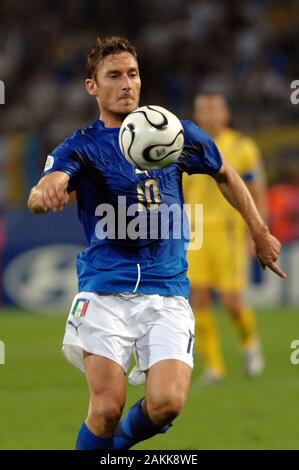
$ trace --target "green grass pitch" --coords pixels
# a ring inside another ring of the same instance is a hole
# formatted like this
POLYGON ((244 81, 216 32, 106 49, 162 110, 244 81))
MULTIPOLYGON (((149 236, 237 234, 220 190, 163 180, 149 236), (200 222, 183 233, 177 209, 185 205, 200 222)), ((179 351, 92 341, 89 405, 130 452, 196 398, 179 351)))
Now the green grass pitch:
MULTIPOLYGON (((223 313, 217 311, 217 320, 222 332, 222 343, 228 370, 227 380, 220 385, 208 388, 201 388, 195 383, 199 373, 199 364, 195 366, 189 398, 182 414, 166 434, 157 436, 136 446, 138 449, 298 449, 299 397, 299 365, 292 365, 290 361, 290 343, 295 339, 299 339, 299 312, 294 308, 259 309, 258 320, 267 364, 264 375, 257 379, 247 379, 243 373, 236 337, 223 313)), ((5 343, 6 364, 0 366, 0 449, 73 449, 78 429, 87 412, 88 395, 84 375, 73 368, 65 361, 60 351, 60 345, 63 334, 65 319, 63 315, 44 316, 11 311, 0 313, 0 340, 5 343)), ((143 393, 143 387, 128 386, 127 405, 132 405, 143 393)))

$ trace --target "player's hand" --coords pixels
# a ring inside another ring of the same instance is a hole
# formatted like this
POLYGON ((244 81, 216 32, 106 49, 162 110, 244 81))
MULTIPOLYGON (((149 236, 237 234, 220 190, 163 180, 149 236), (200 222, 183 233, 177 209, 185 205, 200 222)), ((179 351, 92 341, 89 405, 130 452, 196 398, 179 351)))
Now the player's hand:
POLYGON ((255 249, 256 255, 260 263, 262 269, 264 270, 268 267, 279 276, 282 278, 286 278, 286 273, 278 266, 276 262, 278 258, 280 251, 281 245, 279 241, 270 233, 268 228, 266 226, 262 233, 254 234, 252 237, 255 245, 255 249))
POLYGON ((63 210, 69 201, 69 196, 67 189, 69 177, 66 173, 60 172, 53 172, 40 180, 37 186, 34 187, 31 191, 28 202, 28 206, 31 211, 35 213, 41 213, 50 210, 54 211, 54 212, 63 210))

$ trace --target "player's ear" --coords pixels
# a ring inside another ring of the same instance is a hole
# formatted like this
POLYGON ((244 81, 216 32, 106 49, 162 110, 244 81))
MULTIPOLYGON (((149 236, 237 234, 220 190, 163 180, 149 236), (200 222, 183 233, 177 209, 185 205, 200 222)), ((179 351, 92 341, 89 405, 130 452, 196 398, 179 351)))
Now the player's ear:
POLYGON ((85 80, 85 83, 86 89, 89 95, 96 96, 98 91, 97 89, 97 85, 95 80, 91 78, 89 78, 85 80))

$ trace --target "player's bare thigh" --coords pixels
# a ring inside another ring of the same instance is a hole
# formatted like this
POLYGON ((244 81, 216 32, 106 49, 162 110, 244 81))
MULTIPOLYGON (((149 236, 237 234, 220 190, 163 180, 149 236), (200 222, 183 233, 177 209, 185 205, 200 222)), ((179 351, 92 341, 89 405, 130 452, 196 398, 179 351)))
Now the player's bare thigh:
POLYGON ((145 399, 143 403, 143 411, 148 415, 154 423, 160 426, 167 424, 179 414, 187 399, 189 390, 192 371, 191 367, 182 361, 174 359, 169 359, 160 361, 155 364, 147 371, 147 375, 145 399))
POLYGON ((90 430, 96 434, 103 436, 112 434, 119 420, 125 403, 126 395, 125 379, 124 372, 121 366, 115 362, 107 358, 100 356, 84 352, 84 362, 87 382, 89 387, 90 399, 88 415, 86 422, 90 430))

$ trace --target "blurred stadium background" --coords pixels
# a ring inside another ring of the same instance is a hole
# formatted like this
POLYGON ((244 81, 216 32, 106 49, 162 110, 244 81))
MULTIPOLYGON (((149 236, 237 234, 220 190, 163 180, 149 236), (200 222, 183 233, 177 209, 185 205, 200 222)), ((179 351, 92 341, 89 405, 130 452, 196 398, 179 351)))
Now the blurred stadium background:
MULTIPOLYGON (((270 224, 274 233, 283 243, 281 262, 289 277, 284 283, 270 273, 261 274, 253 267, 247 296, 257 307, 267 363, 265 374, 253 382, 244 378, 235 352, 236 344, 220 311, 219 320, 224 331, 223 342, 230 373, 226 382, 212 389, 202 389, 193 384, 186 410, 169 433, 137 447, 147 449, 255 449, 298 448, 298 412, 299 366, 290 363, 291 342, 299 337, 299 105, 291 102, 291 83, 299 78, 299 2, 295 0, 204 1, 200 0, 68 0, 61 2, 54 0, 0 0, 0 80, 5 84, 5 104, 0 104, 0 248, 1 276, 0 339, 5 345, 5 365, 0 365, 0 449, 56 449, 73 448, 76 431, 86 411, 87 393, 84 378, 66 364, 59 350, 67 311, 76 288, 74 256, 84 244, 84 237, 76 218, 75 204, 61 214, 34 217, 26 209, 26 200, 30 189, 39 179, 47 154, 63 138, 96 118, 97 108, 83 88, 85 53, 97 36, 120 34, 128 36, 138 47, 143 84, 142 104, 158 104, 168 108, 183 118, 192 118, 192 98, 199 89, 213 86, 226 94, 232 108, 235 126, 255 138, 263 152, 269 187, 270 224)), ((139 388, 128 387, 128 404, 143 392, 139 388)), ((197 363, 194 373, 195 379, 200 368, 197 363)))

